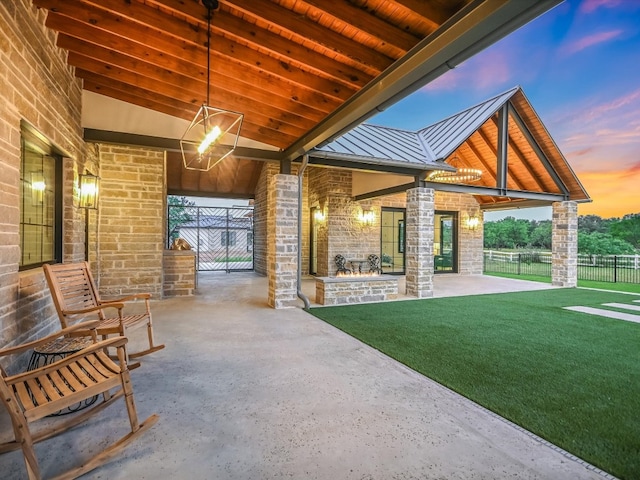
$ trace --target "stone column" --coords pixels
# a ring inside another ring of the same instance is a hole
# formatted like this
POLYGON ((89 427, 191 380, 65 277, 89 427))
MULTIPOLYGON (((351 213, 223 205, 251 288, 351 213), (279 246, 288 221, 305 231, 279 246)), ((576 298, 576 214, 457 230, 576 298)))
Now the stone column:
POLYGON ((435 194, 434 189, 420 187, 407 190, 406 225, 406 294, 420 298, 433 297, 433 290, 434 259, 433 254, 435 194))
POLYGON ((573 287, 577 286, 577 242, 578 236, 577 213, 577 202, 565 201, 553 203, 552 210, 552 285, 564 287, 573 287))
POLYGON ((270 181, 267 198, 267 271, 269 291, 268 296, 268 305, 277 309, 281 308, 294 307, 297 302, 296 284, 297 280, 297 263, 298 241, 297 235, 298 195, 298 177, 293 175, 277 174, 270 181))

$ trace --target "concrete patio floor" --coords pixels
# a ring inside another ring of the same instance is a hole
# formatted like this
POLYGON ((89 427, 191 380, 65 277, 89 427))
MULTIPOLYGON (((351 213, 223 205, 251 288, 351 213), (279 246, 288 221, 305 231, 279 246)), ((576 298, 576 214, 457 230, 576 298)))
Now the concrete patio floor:
MULTIPOLYGON (((251 273, 227 274, 201 273, 196 297, 167 299, 153 303, 157 341, 167 344, 165 349, 142 359, 142 366, 131 373, 140 419, 157 412, 160 422, 119 457, 85 477, 96 479, 258 479, 277 478, 308 479, 599 479, 611 477, 572 457, 314 317, 300 309, 273 310, 266 306, 267 279, 251 273)), ((80 461, 126 432, 127 422, 122 401, 82 426, 36 447, 44 477, 49 477, 80 461)), ((436 278, 436 296, 550 288, 546 285, 488 277, 449 276, 436 278)), ((0 478, 27 478, 20 452, 0 455, 0 478)), ((0 423, 4 437, 11 437, 7 414, 2 410, 0 423)), ((145 344, 143 330, 131 334, 132 347, 145 344)), ((312 282, 305 281, 305 291, 312 290, 312 282)))

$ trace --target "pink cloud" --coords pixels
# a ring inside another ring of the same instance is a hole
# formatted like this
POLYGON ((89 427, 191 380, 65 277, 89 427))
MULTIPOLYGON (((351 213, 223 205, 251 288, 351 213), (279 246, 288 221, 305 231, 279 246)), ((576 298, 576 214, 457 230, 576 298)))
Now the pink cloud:
POLYGON ((614 8, 621 4, 621 0, 586 0, 579 6, 579 11, 583 13, 591 13, 601 7, 606 8, 614 8))
POLYGON ((614 30, 610 31, 597 33, 584 37, 583 37, 565 45, 562 49, 563 53, 568 54, 573 54, 581 51, 585 49, 611 40, 621 35, 624 32, 621 30, 614 30))
POLYGON ((501 86, 508 82, 513 77, 508 58, 508 52, 500 50, 494 50, 492 51, 486 51, 481 55, 471 58, 454 69, 449 71, 423 87, 423 90, 431 92, 454 91, 462 85, 472 85, 478 91, 495 90, 496 86, 501 86))

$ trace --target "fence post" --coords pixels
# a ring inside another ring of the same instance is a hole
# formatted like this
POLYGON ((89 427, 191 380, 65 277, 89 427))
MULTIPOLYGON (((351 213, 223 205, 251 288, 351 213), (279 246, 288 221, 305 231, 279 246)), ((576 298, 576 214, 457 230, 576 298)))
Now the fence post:
POLYGON ((616 255, 614 255, 614 283, 617 283, 617 260, 618 256, 616 255))
POLYGON ((521 273, 521 255, 522 254, 518 253, 517 274, 518 275, 522 274, 521 273))

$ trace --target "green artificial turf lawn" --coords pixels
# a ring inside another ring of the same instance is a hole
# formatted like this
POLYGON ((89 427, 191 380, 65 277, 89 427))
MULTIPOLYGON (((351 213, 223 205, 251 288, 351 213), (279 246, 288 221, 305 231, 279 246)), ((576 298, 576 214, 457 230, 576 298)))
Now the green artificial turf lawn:
POLYGON ((640 478, 640 324, 568 311, 560 307, 573 305, 594 306, 609 302, 632 303, 639 296, 579 289, 553 289, 540 291, 445 298, 310 309, 311 313, 412 368, 610 473, 624 479, 640 478))

